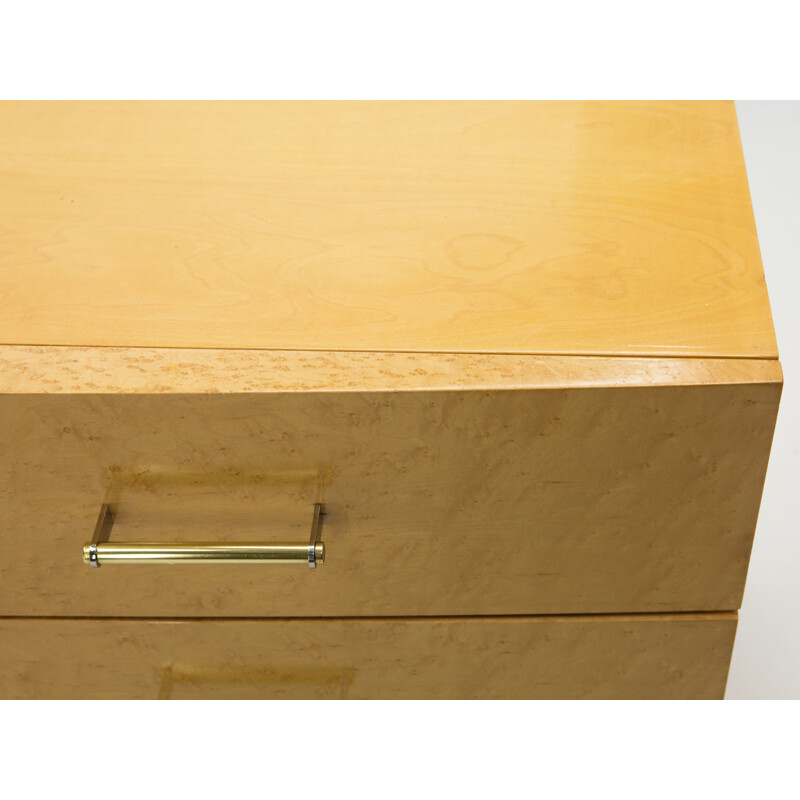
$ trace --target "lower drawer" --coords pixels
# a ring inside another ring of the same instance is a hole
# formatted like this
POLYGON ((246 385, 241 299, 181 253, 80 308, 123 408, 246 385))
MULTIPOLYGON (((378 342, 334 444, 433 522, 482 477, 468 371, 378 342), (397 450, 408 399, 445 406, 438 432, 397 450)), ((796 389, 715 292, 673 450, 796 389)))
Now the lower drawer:
POLYGON ((0 696, 7 698, 366 698, 532 698, 722 698, 736 629, 735 612, 701 614, 608 616, 361 619, 234 620, 0 619, 0 696))

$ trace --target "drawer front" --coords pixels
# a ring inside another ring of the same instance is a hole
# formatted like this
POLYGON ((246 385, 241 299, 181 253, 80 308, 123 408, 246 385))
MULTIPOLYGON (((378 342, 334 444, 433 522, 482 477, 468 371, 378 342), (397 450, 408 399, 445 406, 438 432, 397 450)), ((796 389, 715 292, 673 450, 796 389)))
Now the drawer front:
POLYGON ((660 616, 471 618, 366 620, 220 620, 184 621, 82 620, 0 620, 0 696, 7 698, 264 698, 421 698, 722 698, 736 626, 735 612, 721 614, 660 616))
POLYGON ((745 385, 480 391, 342 392, 211 395, 5 395, 0 398, 0 614, 55 616, 303 616, 545 614, 720 610, 739 608, 776 411, 779 386, 745 385), (90 539, 102 502, 110 502, 116 515, 111 541, 308 541, 313 502, 324 502, 325 566, 311 571, 304 565, 108 565, 93 570, 82 564, 82 547, 90 539))

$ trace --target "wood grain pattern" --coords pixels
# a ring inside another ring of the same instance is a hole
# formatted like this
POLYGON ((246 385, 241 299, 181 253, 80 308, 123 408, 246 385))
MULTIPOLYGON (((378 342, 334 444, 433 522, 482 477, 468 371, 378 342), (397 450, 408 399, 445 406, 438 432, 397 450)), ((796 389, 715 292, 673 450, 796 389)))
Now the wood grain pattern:
POLYGON ((386 353, 176 349, 0 346, 0 394, 200 394, 416 391, 455 390, 562 389, 588 387, 624 387, 782 383, 782 370, 778 361, 750 359, 622 358, 482 354, 386 353))
MULTIPOLYGON (((736 609, 740 604, 781 387, 777 362, 765 373, 751 362, 758 382, 748 383, 740 365, 725 361, 694 370, 722 381, 697 385, 658 385, 665 377, 656 367, 639 372, 657 385, 629 387, 548 388, 546 371, 530 370, 540 388, 509 389, 524 371, 497 372, 494 383, 475 388, 398 391, 273 391, 208 394, 5 394, 0 397, 0 615, 317 616, 590 613, 736 609), (312 502, 327 504, 325 568, 230 566, 145 566, 87 569, 80 557, 103 501, 116 505, 115 539, 124 540, 301 540, 308 532, 312 502)), ((183 373, 176 369, 174 389, 180 388, 183 373)))
POLYGON ((0 343, 25 344, 382 351, 476 352, 776 358, 777 354, 733 105, 715 102, 557 103, 142 103, 5 102, 0 109, 0 343))
POLYGON ((722 698, 736 626, 736 614, 709 615, 407 620, 142 621, 138 620, 0 620, 0 696, 7 698, 342 698, 466 698, 629 698, 722 698))

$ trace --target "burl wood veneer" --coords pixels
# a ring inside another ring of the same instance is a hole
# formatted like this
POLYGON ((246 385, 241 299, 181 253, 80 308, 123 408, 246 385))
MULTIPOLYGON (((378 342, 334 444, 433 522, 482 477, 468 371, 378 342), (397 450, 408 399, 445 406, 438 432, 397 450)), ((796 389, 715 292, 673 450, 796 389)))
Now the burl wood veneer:
POLYGON ((722 102, 6 103, 0 105, 0 691, 6 697, 722 697, 783 382, 733 106, 722 102), (102 503, 112 506, 116 541, 303 541, 318 502, 324 503, 325 565, 107 565, 91 570, 81 560, 102 503))

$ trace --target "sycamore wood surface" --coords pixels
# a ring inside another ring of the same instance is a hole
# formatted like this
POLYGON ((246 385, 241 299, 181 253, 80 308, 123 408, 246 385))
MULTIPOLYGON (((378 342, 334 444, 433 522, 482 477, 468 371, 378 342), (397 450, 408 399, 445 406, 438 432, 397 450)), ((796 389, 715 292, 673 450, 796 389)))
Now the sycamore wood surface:
POLYGON ((777 358, 776 348, 733 103, 708 102, 3 102, 0 110, 0 344, 239 348, 312 350, 476 352, 777 358))

